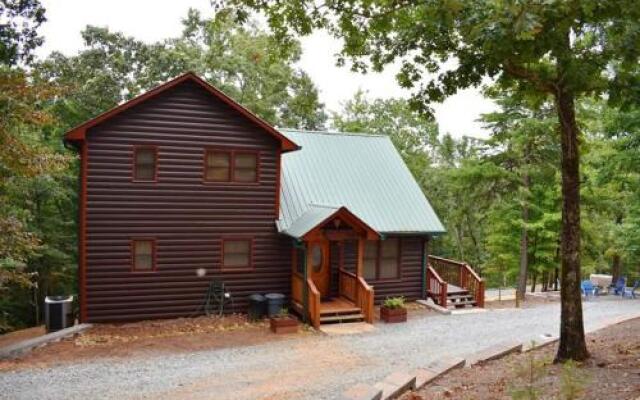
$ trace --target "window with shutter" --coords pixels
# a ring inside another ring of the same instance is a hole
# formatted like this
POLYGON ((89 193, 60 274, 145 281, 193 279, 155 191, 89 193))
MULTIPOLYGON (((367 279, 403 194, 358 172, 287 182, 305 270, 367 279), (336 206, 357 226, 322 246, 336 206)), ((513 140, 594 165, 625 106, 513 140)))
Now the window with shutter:
POLYGON ((363 277, 367 280, 375 280, 377 276, 376 270, 377 268, 377 262, 378 246, 377 242, 371 241, 367 241, 364 246, 363 269, 363 277))
POLYGON ((367 280, 375 280, 396 279, 400 277, 400 240, 396 238, 385 239, 387 240, 375 241, 369 241, 365 242, 363 261, 363 277, 367 280))
POLYGON ((136 147, 134 154, 134 180, 139 181, 156 181, 156 165, 157 157, 156 148, 152 147, 136 147))

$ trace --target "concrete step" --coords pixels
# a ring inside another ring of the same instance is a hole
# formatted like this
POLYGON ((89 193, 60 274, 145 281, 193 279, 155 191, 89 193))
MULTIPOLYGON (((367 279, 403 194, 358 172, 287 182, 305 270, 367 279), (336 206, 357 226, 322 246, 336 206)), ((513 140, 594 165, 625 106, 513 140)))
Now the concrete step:
POLYGON ((361 311, 360 309, 356 307, 351 307, 353 308, 344 308, 337 310, 336 309, 332 310, 321 310, 320 312, 321 316, 327 315, 327 316, 351 314, 359 313, 361 311))

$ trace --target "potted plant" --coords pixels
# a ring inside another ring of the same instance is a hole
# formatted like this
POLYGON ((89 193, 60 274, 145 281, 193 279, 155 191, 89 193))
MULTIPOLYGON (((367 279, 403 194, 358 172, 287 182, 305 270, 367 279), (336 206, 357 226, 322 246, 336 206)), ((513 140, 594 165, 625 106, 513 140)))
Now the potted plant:
POLYGON ((270 325, 271 331, 277 334, 292 333, 296 333, 298 330, 298 321, 295 317, 291 316, 286 308, 282 308, 278 314, 270 318, 270 325))
POLYGON ((393 297, 385 299, 380 311, 381 317, 382 320, 388 323, 406 322, 407 318, 407 310, 405 307, 405 301, 404 297, 393 297))

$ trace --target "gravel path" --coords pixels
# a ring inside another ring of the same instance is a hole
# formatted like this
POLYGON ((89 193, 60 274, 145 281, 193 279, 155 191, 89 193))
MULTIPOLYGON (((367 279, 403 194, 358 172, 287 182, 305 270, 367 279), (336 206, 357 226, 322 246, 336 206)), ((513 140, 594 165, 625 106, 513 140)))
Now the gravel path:
MULTIPOLYGON (((426 364, 432 360, 447 355, 464 356, 483 348, 507 340, 529 341, 547 333, 557 335, 559 320, 559 304, 548 304, 526 309, 505 309, 465 315, 415 317, 405 324, 377 325, 374 331, 360 334, 336 336, 316 336, 258 345, 167 356, 123 359, 105 359, 75 364, 65 364, 55 369, 37 369, 0 373, 0 399, 173 399, 177 398, 218 399, 335 399, 346 387, 361 382, 375 382, 395 370, 409 370, 426 364)), ((583 303, 586 329, 595 329, 613 318, 639 314, 640 300, 601 299, 583 303)))

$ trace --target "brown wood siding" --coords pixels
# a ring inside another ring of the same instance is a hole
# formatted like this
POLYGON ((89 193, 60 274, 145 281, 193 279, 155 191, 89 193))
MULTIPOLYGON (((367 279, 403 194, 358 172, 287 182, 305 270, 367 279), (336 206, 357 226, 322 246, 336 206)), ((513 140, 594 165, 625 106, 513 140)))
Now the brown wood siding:
POLYGON ((196 314, 203 301, 211 278, 223 280, 233 295, 237 311, 244 311, 246 296, 252 293, 280 292, 288 294, 290 290, 291 256, 291 239, 278 235, 275 226, 280 153, 278 141, 255 126, 226 104, 214 98, 195 83, 185 82, 89 130, 87 137, 87 154, 86 277, 86 320, 96 322, 182 316, 196 314), (248 184, 203 182, 204 149, 217 147, 238 150, 258 151, 259 157, 259 182, 248 184), (221 250, 222 238, 234 237, 253 238, 252 271, 221 271, 221 250), (135 145, 157 146, 157 182, 132 182, 132 158, 135 145), (153 272, 131 272, 130 240, 136 236, 156 239, 157 270, 153 272), (201 267, 207 271, 205 277, 198 277, 196 273, 201 267))
MULTIPOLYGON (((367 283, 373 286, 375 294, 375 300, 376 304, 380 304, 386 297, 403 296, 409 300, 415 300, 421 298, 422 282, 423 238, 419 237, 399 237, 400 243, 400 279, 378 280, 367 280, 367 283)), ((343 264, 346 270, 355 272, 355 267, 357 260, 357 241, 344 241, 343 264)))
POLYGON ((422 297, 421 290, 423 247, 423 239, 416 237, 400 237, 400 279, 378 280, 368 280, 367 282, 374 287, 376 305, 381 303, 386 297, 403 296, 408 300, 415 300, 422 297))

